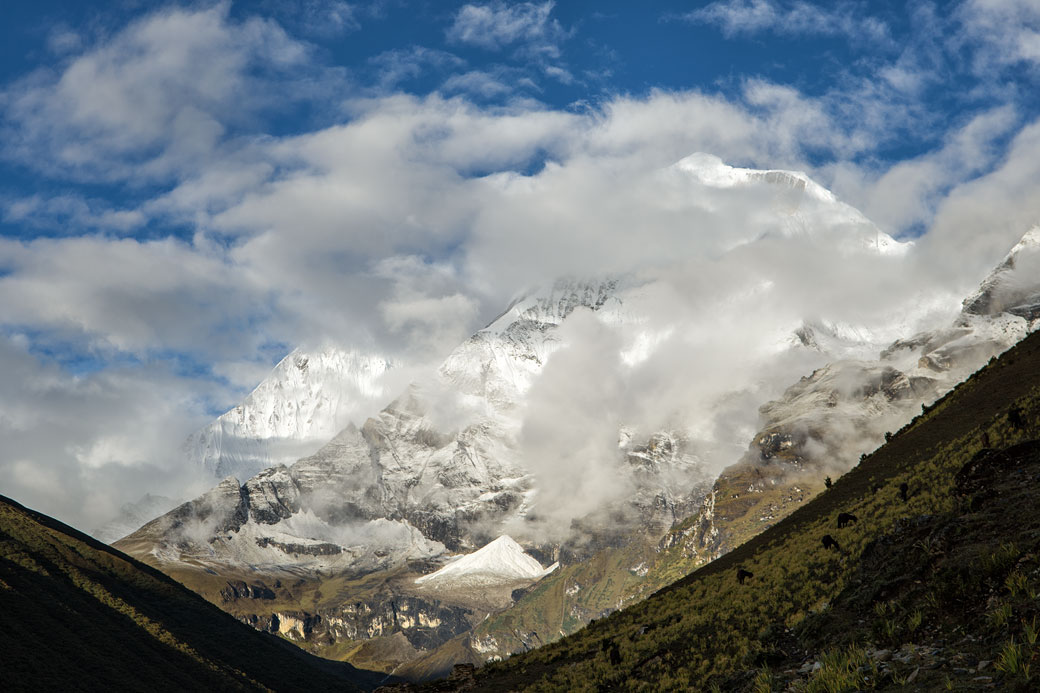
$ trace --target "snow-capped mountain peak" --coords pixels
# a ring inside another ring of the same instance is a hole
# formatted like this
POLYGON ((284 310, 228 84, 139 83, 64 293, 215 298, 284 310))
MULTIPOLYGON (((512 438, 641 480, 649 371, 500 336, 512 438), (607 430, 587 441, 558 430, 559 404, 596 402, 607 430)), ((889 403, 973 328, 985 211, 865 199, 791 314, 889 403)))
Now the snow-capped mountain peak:
POLYGON ((696 152, 677 162, 673 167, 688 174, 702 183, 717 188, 730 188, 757 183, 765 183, 801 191, 817 199, 829 202, 836 202, 837 198, 832 193, 813 181, 803 172, 775 169, 763 170, 734 167, 724 163, 722 159, 714 155, 702 152, 696 152))
POLYGON ((779 169, 753 169, 730 166, 714 155, 698 152, 681 159, 666 170, 674 175, 693 181, 713 191, 749 189, 770 190, 772 211, 779 212, 780 233, 785 236, 799 236, 817 238, 820 233, 836 233, 845 254, 854 254, 868 251, 881 255, 903 255, 913 246, 912 242, 898 241, 879 229, 857 209, 841 201, 830 191, 817 183, 804 172, 779 169))
POLYGON ((353 420, 362 420, 382 406, 385 393, 380 377, 393 366, 389 359, 357 350, 326 346, 312 351, 296 349, 281 360, 264 380, 237 406, 188 438, 183 449, 189 462, 219 478, 230 476, 245 479, 266 468, 292 462, 315 451, 353 420))
POLYGON ((518 543, 507 535, 503 535, 476 551, 456 558, 441 569, 417 579, 415 583, 431 586, 456 586, 468 584, 487 586, 522 581, 534 581, 552 572, 559 566, 556 562, 546 569, 535 559, 526 553, 518 543))

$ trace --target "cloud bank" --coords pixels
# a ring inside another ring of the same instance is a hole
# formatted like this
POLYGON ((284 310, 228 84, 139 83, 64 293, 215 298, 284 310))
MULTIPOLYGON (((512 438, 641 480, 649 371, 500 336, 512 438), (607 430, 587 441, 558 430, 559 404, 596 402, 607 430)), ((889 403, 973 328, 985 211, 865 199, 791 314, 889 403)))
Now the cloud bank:
MULTIPOLYGON (((1040 214, 1035 186, 1040 158, 1040 124, 1016 88, 1017 70, 1035 68, 1036 11, 1026 2, 967 2, 945 20, 921 5, 911 20, 920 41, 900 47, 881 41, 893 31, 859 4, 818 5, 758 1, 715 3, 687 18, 733 37, 761 33, 848 35, 854 25, 880 41, 879 51, 820 92, 746 75, 729 88, 650 89, 640 94, 606 93, 593 102, 555 108, 528 96, 553 80, 546 67, 563 65, 580 28, 563 23, 553 3, 468 4, 449 14, 443 28, 444 45, 380 53, 365 63, 378 79, 336 66, 308 38, 313 32, 288 20, 234 13, 228 3, 154 10, 93 40, 62 40, 61 58, 5 85, 0 93, 0 158, 42 182, 37 191, 0 190, 0 219, 32 232, 0 239, 0 368, 11 375, 2 389, 0 473, 12 495, 84 527, 145 490, 144 477, 181 474, 169 452, 203 419, 233 404, 289 348, 334 341, 391 357, 421 372, 503 309, 520 290, 566 275, 595 276, 653 271, 671 277, 670 315, 697 316, 716 291, 767 273, 790 306, 764 300, 754 310, 844 315, 874 321, 882 301, 931 295, 949 303, 966 294, 1040 214), (669 166, 698 150, 738 165, 805 170, 894 234, 920 235, 908 270, 855 277, 874 287, 870 302, 848 289, 853 281, 827 267, 829 247, 816 241, 740 246, 777 229, 748 211, 769 202, 735 193, 705 203, 669 177, 669 166), (944 73, 981 73, 993 69, 974 85, 978 102, 940 130, 928 95, 948 87, 944 73), (451 51, 461 47, 512 54, 539 66, 475 65, 451 51), (399 83, 432 71, 444 78, 425 93, 399 91, 399 83), (902 155, 890 152, 916 134, 931 144, 902 155), (782 262, 800 270, 787 274, 767 271, 782 262), (971 58, 962 66, 950 57, 962 49, 971 58), (279 126, 304 111, 295 128, 279 126)), ((702 382, 706 372, 683 365, 695 361, 733 367, 710 341, 691 349, 688 335, 662 348, 663 360, 638 371, 645 384, 600 382, 595 386, 641 392, 617 418, 638 415, 643 397, 680 401, 676 383, 702 382)), ((307 14, 341 34, 358 33, 372 14, 338 3, 311 3, 307 14)))

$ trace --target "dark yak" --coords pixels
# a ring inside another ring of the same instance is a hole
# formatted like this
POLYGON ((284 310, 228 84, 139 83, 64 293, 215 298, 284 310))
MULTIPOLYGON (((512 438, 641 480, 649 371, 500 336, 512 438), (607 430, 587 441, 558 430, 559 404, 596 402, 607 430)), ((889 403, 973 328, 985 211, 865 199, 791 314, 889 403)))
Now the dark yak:
POLYGON ((828 534, 823 536, 821 540, 823 545, 824 549, 834 549, 838 551, 841 551, 840 545, 838 543, 832 536, 828 534))
POLYGON ((837 527, 840 529, 845 527, 850 524, 854 524, 858 522, 858 518, 854 514, 843 512, 838 515, 837 520, 837 527))
POLYGON ((754 577, 753 573, 749 571, 742 568, 738 568, 737 573, 737 579, 739 584, 743 585, 746 579, 752 578, 754 577))

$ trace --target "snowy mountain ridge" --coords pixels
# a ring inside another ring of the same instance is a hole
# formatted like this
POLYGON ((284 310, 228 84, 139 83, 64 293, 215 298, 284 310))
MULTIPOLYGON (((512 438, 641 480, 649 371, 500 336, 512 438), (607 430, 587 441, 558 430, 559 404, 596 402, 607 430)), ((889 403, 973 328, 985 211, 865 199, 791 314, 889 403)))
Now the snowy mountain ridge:
POLYGON ((315 451, 375 401, 386 395, 379 379, 393 365, 387 358, 327 345, 322 348, 310 351, 295 349, 278 363, 271 372, 240 404, 188 438, 182 447, 189 464, 204 470, 217 479, 234 476, 245 479, 268 467, 290 463, 315 451))
POLYGON ((897 241, 879 229, 857 209, 839 200, 833 193, 817 183, 803 172, 777 169, 763 170, 734 167, 726 164, 716 155, 699 152, 690 155, 673 165, 672 171, 687 176, 713 190, 734 190, 748 189, 771 190, 770 205, 774 211, 780 212, 782 234, 789 236, 811 236, 821 229, 840 230, 846 237, 843 249, 846 253, 858 253, 867 250, 880 254, 903 255, 913 246, 912 242, 897 241))

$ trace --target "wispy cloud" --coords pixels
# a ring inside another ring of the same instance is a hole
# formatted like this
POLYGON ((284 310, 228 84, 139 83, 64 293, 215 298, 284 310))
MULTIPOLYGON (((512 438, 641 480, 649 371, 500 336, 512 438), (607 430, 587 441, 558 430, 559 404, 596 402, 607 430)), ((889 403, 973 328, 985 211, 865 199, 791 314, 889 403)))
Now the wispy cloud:
POLYGON ((393 89, 403 82, 418 78, 429 70, 441 71, 459 69, 465 65, 465 61, 449 52, 420 46, 412 46, 404 49, 396 49, 378 54, 367 61, 375 73, 379 88, 385 90, 393 89))
POLYGON ((449 41, 478 46, 485 49, 495 51, 510 47, 518 47, 525 52, 552 58, 560 57, 560 44, 568 37, 568 33, 559 22, 550 16, 555 4, 552 0, 541 3, 508 3, 498 0, 487 4, 466 4, 456 14, 453 23, 446 33, 449 41))
POLYGON ((984 74, 1004 67, 1020 65, 1040 66, 1040 4, 1032 0, 968 0, 959 7, 956 16, 962 24, 961 36, 954 38, 963 43, 973 43, 978 48, 975 58, 975 69, 984 74))
POLYGON ((864 5, 859 3, 839 2, 822 6, 803 1, 787 2, 780 0, 719 0, 700 9, 678 15, 678 19, 690 22, 716 25, 728 36, 746 35, 767 32, 796 36, 802 35, 843 36, 862 42, 888 40, 890 32, 885 22, 869 15, 864 5))
POLYGON ((7 223, 67 235, 78 234, 86 230, 95 230, 118 233, 126 233, 141 227, 147 220, 147 216, 138 209, 113 209, 108 201, 85 198, 77 194, 67 194, 48 196, 38 194, 29 197, 4 200, 0 197, 0 219, 7 223))
POLYGON ((353 32, 361 28, 358 7, 341 0, 308 0, 301 5, 296 5, 293 9, 303 32, 310 35, 327 36, 335 36, 353 32))

